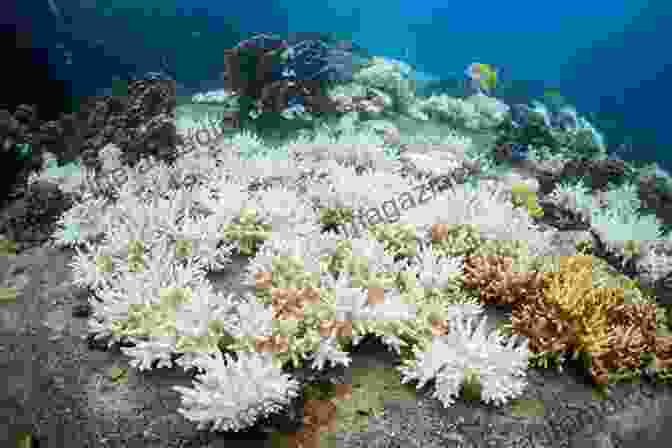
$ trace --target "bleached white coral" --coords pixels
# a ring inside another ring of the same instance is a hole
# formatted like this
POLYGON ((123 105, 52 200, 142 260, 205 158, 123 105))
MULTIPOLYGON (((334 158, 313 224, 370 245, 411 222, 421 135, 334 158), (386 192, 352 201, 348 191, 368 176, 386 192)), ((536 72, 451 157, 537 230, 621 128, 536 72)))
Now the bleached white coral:
POLYGON ((272 335, 273 330, 273 324, 274 320, 272 307, 259 302, 253 295, 248 294, 245 301, 236 306, 235 313, 232 319, 223 320, 224 328, 235 339, 264 337, 272 335))
POLYGON ((266 149, 263 141, 257 134, 247 131, 243 131, 232 136, 228 141, 239 154, 244 158, 259 153, 263 153, 266 149))
POLYGON ((331 185, 317 190, 322 195, 318 198, 324 207, 341 208, 349 208, 355 210, 362 210, 376 209, 383 203, 405 192, 409 192, 411 188, 403 177, 397 174, 380 172, 366 172, 358 175, 353 168, 334 167, 330 174, 331 185))
POLYGON ((157 243, 165 237, 160 231, 161 225, 167 222, 176 222, 182 211, 177 207, 161 207, 158 203, 148 204, 137 198, 129 196, 120 200, 109 208, 107 213, 100 218, 101 226, 105 231, 104 244, 115 254, 128 253, 129 242, 134 241, 141 242, 149 247, 157 243))
POLYGON ((82 244, 86 250, 75 247, 75 254, 69 266, 72 270, 73 276, 73 284, 88 287, 94 289, 111 284, 112 279, 117 275, 114 270, 114 261, 104 246, 94 245, 87 241, 82 244))
POLYGON ((152 316, 159 320, 154 320, 145 315, 142 319, 131 322, 127 321, 133 313, 161 303, 161 295, 163 288, 197 288, 206 281, 203 265, 190 258, 184 265, 175 263, 167 253, 167 246, 163 244, 144 256, 142 269, 138 271, 130 270, 128 264, 123 258, 119 259, 115 269, 117 273, 107 284, 98 288, 97 292, 98 300, 90 300, 93 312, 89 322, 89 327, 92 333, 97 333, 97 339, 116 333, 113 342, 124 337, 138 337, 153 334, 159 335, 168 329, 174 328, 174 322, 167 321, 160 316, 152 316), (123 334, 120 334, 120 325, 125 322, 123 334))
POLYGON ((476 227, 483 237, 494 240, 507 241, 519 241, 526 242, 531 254, 544 254, 549 250, 551 239, 551 231, 541 231, 525 210, 514 207, 510 201, 506 200, 505 191, 502 185, 498 184, 491 186, 483 184, 473 187, 464 184, 448 190, 437 199, 410 210, 401 218, 400 222, 414 225, 425 233, 433 224, 464 225, 472 225, 476 227))
POLYGON ((270 238, 263 243, 246 268, 243 284, 255 286, 255 274, 273 271, 273 259, 280 256, 291 257, 302 261, 304 271, 312 273, 321 273, 320 261, 325 257, 332 256, 336 251, 336 245, 340 238, 333 232, 323 234, 318 229, 300 237, 291 238, 273 232, 270 238))
POLYGON ((201 261, 213 270, 222 270, 230 261, 230 256, 233 249, 233 244, 221 241, 224 226, 230 222, 215 214, 207 216, 193 216, 185 212, 185 217, 173 223, 165 222, 161 229, 171 246, 179 257, 191 257, 201 261))
POLYGON ((404 159, 411 163, 414 168, 419 172, 427 176, 439 176, 451 174, 460 167, 460 163, 455 158, 443 155, 435 151, 433 153, 424 154, 410 153, 403 156, 404 159))
POLYGON ((217 354, 200 357, 193 362, 205 372, 197 376, 192 388, 173 386, 173 389, 181 394, 182 407, 177 410, 187 419, 198 423, 198 429, 204 429, 211 425, 210 431, 237 431, 253 425, 257 419, 280 410, 298 395, 299 383, 275 365, 270 354, 247 353, 237 353, 237 361, 228 355, 217 354))
POLYGON ((638 213, 629 213, 623 209, 608 207, 603 209, 594 209, 591 215, 591 225, 601 236, 603 240, 610 244, 615 243, 629 241, 649 241, 659 239, 662 234, 660 221, 654 214, 642 215, 638 213))
POLYGON ((413 97, 414 93, 410 77, 412 69, 409 65, 403 62, 387 58, 379 57, 374 57, 371 61, 370 65, 362 69, 355 74, 354 81, 369 86, 378 88, 392 94, 399 103, 406 103, 413 97))
POLYGON ((202 338, 206 336, 210 333, 212 324, 215 323, 219 326, 223 326, 234 319, 231 315, 235 310, 238 304, 234 302, 232 293, 227 296, 220 292, 215 293, 211 283, 198 283, 189 296, 189 300, 177 305, 175 315, 175 328, 179 336, 195 338, 202 338))
POLYGON ((242 158, 229 150, 225 151, 218 155, 218 162, 220 165, 220 172, 221 178, 234 181, 243 184, 249 184, 253 182, 278 182, 282 185, 293 185, 302 174, 303 170, 300 164, 290 156, 285 148, 278 148, 274 149, 267 149, 263 155, 254 155, 242 158))
POLYGON ((481 127, 492 127, 497 125, 502 122, 509 110, 509 106, 493 97, 482 94, 477 94, 468 98, 466 101, 474 105, 475 109, 481 115, 481 127))
POLYGON ((417 101, 414 106, 415 115, 421 118, 433 118, 453 124, 463 126, 469 129, 479 129, 490 128, 500 123, 508 111, 508 106, 496 99, 485 95, 474 95, 466 99, 456 98, 441 94, 417 101))
POLYGON ((432 251, 431 246, 420 251, 417 257, 418 264, 412 264, 409 270, 417 274, 421 286, 425 288, 444 288, 453 279, 462 275, 463 271, 463 257, 439 257, 432 251))
POLYGON ((240 215, 241 210, 251 204, 251 196, 245 185, 220 178, 215 183, 205 186, 200 186, 194 189, 191 193, 194 202, 198 204, 204 211, 217 215, 218 217, 231 219, 240 215))
POLYGON ((385 252, 385 245, 380 241, 366 237, 359 237, 351 239, 352 255, 363 260, 369 273, 374 274, 374 273, 397 272, 402 268, 401 262, 395 262, 393 256, 385 252))
POLYGON ((351 321, 356 320, 363 315, 363 310, 366 306, 367 300, 367 292, 361 288, 352 287, 352 279, 349 273, 345 272, 337 276, 330 273, 323 273, 322 278, 322 286, 333 290, 335 297, 335 319, 341 321, 351 321))
POLYGON ((342 129, 340 134, 336 135, 330 130, 318 132, 315 136, 302 136, 284 146, 285 150, 296 160, 313 164, 329 160, 333 160, 343 165, 371 168, 377 171, 387 169, 395 165, 395 161, 390 159, 386 154, 384 148, 385 143, 382 137, 372 130, 360 130, 353 128, 351 129, 342 129))
POLYGON ((351 361, 349 354, 340 350, 336 341, 336 336, 325 338, 323 337, 317 349, 312 356, 312 363, 311 368, 318 370, 322 370, 327 362, 328 360, 334 367, 337 363, 348 367, 351 361))
POLYGON ((78 244, 88 240, 91 240, 98 236, 104 231, 101 225, 101 217, 106 211, 109 201, 103 198, 96 198, 89 194, 86 194, 83 199, 61 215, 56 224, 57 228, 52 235, 56 245, 63 246, 69 246, 78 244))
POLYGON ((121 350, 125 355, 132 358, 129 362, 130 365, 141 370, 150 370, 154 367, 153 362, 158 361, 155 368, 172 367, 171 355, 175 352, 175 346, 176 338, 173 336, 154 336, 145 341, 141 340, 132 340, 137 344, 133 347, 122 347, 121 350))
POLYGON ((317 216, 313 210, 310 203, 298 195, 296 191, 283 187, 273 187, 255 195, 253 199, 252 205, 258 212, 261 220, 271 225, 272 231, 284 234, 288 237, 294 233, 297 227, 313 222, 317 223, 317 216))
POLYGON ((432 396, 440 400, 445 407, 453 405, 465 380, 475 372, 482 388, 481 393, 481 401, 501 405, 511 399, 521 395, 527 383, 525 377, 530 353, 527 346, 527 340, 517 346, 517 335, 507 340, 494 330, 487 335, 485 325, 487 317, 483 316, 475 326, 472 318, 451 320, 449 333, 443 336, 434 338, 428 349, 423 352, 416 350, 416 359, 399 368, 402 373, 402 383, 418 381, 417 389, 421 388, 430 380, 436 378, 436 389, 432 396))

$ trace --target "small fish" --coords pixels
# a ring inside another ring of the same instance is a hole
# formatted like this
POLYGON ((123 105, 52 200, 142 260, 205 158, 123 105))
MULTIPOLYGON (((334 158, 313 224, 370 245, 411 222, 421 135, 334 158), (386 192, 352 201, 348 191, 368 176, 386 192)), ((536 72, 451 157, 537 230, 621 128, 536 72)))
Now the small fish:
POLYGON ((469 81, 469 87, 477 92, 487 93, 494 89, 497 83, 498 73, 496 68, 488 64, 478 63, 472 63, 467 68, 464 73, 467 77, 469 81))

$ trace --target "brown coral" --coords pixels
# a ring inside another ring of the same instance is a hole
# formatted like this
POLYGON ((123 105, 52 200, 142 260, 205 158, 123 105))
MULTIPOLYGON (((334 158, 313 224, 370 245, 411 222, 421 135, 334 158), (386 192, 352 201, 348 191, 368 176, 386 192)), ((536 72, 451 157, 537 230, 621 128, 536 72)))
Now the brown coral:
POLYGON ((288 338, 276 335, 277 336, 268 336, 258 337, 256 341, 255 348, 257 352, 282 353, 286 352, 289 349, 288 338))
MULTIPOLYGON (((591 362, 590 373, 594 382, 600 386, 609 383, 609 373, 616 370, 634 370, 641 367, 641 353, 656 352, 658 368, 672 366, 672 338, 665 339, 656 335, 656 308, 654 304, 625 303, 625 291, 621 288, 595 287, 593 273, 593 256, 580 255, 562 258, 558 270, 543 274, 543 294, 524 301, 515 302, 512 314, 512 331, 528 337, 530 350, 535 353, 547 352, 558 353, 585 353, 590 355, 591 362)), ((484 267, 488 264, 479 259, 481 263, 471 266, 472 277, 477 275, 476 266, 484 267)), ((471 279, 474 286, 488 285, 487 281, 471 279)), ((480 276, 487 278, 487 273, 480 276)))
POLYGON ((484 303, 500 305, 516 303, 522 301, 532 301, 542 293, 544 285, 542 273, 536 272, 517 272, 512 269, 513 261, 510 257, 494 256, 471 256, 466 259, 464 269, 465 274, 463 280, 466 287, 478 290, 481 299, 484 303))
POLYGON ((592 377, 596 384, 603 385, 608 383, 608 372, 613 369, 624 369, 633 370, 639 368, 641 364, 640 354, 652 351, 651 343, 646 339, 649 339, 642 329, 632 325, 628 327, 619 325, 610 329, 607 341, 608 350, 601 353, 591 354, 592 361, 590 370, 592 377))
POLYGON ((257 289, 266 289, 272 287, 272 272, 259 272, 255 274, 255 285, 257 289))
POLYGON ((384 289, 377 287, 368 288, 367 299, 367 305, 376 305, 381 304, 385 301, 384 294, 384 289))
POLYGON ((288 446, 292 448, 319 448, 320 438, 320 433, 328 431, 334 431, 336 421, 337 409, 334 403, 329 400, 307 400, 304 406, 304 426, 298 431, 291 434, 288 439, 288 446))
POLYGON ((657 336, 655 343, 655 354, 657 359, 656 362, 656 368, 660 369, 667 368, 672 368, 672 336, 657 336))
POLYGON ((534 353, 563 353, 573 351, 575 346, 580 328, 576 322, 567 321, 564 317, 564 313, 558 305, 547 301, 541 296, 534 299, 516 304, 513 309, 511 317, 513 332, 528 337, 530 350, 534 353))
POLYGON ((313 288, 298 289, 296 288, 271 288, 271 293, 272 305, 275 319, 294 319, 299 320, 303 317, 304 305, 318 303, 320 299, 320 294, 319 289, 313 288))
POLYGON ((351 337, 353 332, 352 321, 329 320, 320 322, 320 335, 323 337, 351 337))
POLYGON ((651 351, 655 345, 657 328, 656 321, 656 305, 651 303, 624 303, 614 306, 608 310, 608 316, 609 324, 615 326, 621 326, 626 327, 635 326, 641 330, 649 346, 647 351, 651 351))
POLYGON ((448 224, 438 223, 431 226, 431 238, 433 242, 437 242, 445 240, 448 236, 453 227, 448 224))

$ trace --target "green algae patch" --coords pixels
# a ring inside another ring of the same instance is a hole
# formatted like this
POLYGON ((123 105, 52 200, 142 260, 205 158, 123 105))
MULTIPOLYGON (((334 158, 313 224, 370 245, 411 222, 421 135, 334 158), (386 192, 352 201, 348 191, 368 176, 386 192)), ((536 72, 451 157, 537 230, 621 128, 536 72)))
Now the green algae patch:
MULTIPOLYGON (((401 384, 401 377, 397 369, 386 367, 353 367, 349 369, 352 375, 352 388, 351 397, 347 399, 333 399, 336 409, 336 416, 333 431, 320 433, 320 448, 337 448, 338 442, 337 435, 356 433, 366 431, 370 417, 381 415, 384 409, 384 402, 392 400, 406 400, 417 403, 418 396, 414 387, 407 384, 401 384)), ((275 433, 270 436, 272 448, 287 448, 291 446, 291 434, 275 433)))
POLYGON ((515 417, 543 417, 545 414, 545 408, 543 403, 541 400, 531 399, 518 399, 512 401, 511 414, 515 417))
POLYGON ((116 384, 126 384, 128 381, 128 369, 117 366, 113 366, 115 367, 110 368, 107 376, 110 381, 116 384))
POLYGON ((361 367, 352 369, 352 397, 348 400, 340 401, 336 403, 338 411, 337 416, 337 432, 360 432, 366 430, 369 417, 381 415, 386 400, 409 400, 415 402, 417 398, 417 394, 413 386, 406 384, 401 384, 401 375, 396 369, 379 367, 377 368, 361 367))
POLYGON ((17 448, 31 448, 33 445, 33 439, 31 434, 27 433, 22 433, 17 436, 16 445, 17 448))
POLYGON ((16 288, 0 288, 0 303, 12 303, 17 301, 18 295, 16 288))
POLYGON ((0 256, 17 256, 17 245, 15 241, 2 238, 0 238, 0 256))

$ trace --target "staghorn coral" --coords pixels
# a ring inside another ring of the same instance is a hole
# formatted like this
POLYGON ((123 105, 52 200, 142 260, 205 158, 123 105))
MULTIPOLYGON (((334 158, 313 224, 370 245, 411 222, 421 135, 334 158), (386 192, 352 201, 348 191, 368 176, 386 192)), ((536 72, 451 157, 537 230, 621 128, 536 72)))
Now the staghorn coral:
POLYGON ((514 260, 508 257, 492 256, 472 256, 467 258, 464 267, 465 274, 462 281, 466 287, 478 290, 481 300, 486 303, 499 305, 516 303, 522 301, 527 301, 536 296, 540 295, 543 287, 543 275, 538 272, 516 272, 513 268, 514 260))

